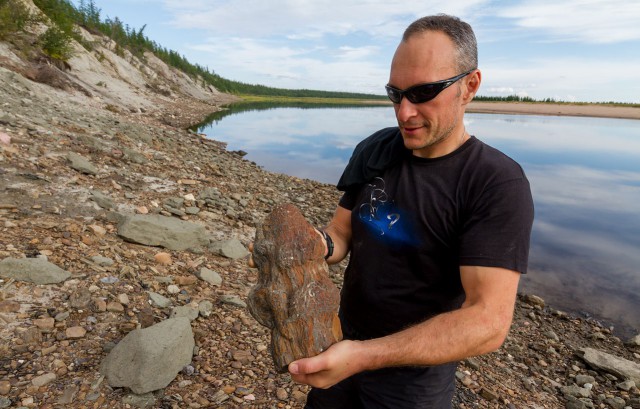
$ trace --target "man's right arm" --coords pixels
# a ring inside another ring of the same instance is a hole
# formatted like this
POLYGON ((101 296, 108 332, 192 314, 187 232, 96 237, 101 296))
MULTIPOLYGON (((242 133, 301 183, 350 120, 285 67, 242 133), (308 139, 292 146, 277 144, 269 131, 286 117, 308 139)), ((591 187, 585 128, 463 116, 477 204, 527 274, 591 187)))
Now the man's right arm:
MULTIPOLYGON (((330 222, 323 230, 330 236, 334 244, 334 248, 332 256, 327 259, 327 264, 336 264, 343 260, 347 255, 350 248, 352 231, 351 228, 351 210, 345 208, 341 206, 337 206, 336 210, 330 222)), ((325 249, 325 254, 327 254, 328 249, 325 249)))

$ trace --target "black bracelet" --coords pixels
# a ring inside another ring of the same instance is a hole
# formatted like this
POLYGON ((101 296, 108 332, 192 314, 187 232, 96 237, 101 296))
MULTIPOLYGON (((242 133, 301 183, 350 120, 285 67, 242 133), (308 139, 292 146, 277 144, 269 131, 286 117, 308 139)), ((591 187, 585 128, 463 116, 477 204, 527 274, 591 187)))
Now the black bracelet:
POLYGON ((332 239, 328 233, 327 233, 323 230, 319 230, 319 231, 323 236, 325 240, 327 247, 327 253, 325 257, 324 256, 325 260, 326 260, 332 256, 334 249, 334 244, 332 239))

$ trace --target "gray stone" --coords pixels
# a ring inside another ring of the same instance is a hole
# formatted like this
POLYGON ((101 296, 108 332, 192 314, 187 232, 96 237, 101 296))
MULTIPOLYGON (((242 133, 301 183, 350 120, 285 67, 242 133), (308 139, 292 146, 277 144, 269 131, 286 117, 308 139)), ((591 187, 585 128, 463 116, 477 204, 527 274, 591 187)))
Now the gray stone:
POLYGON ((215 201, 219 200, 221 196, 219 191, 218 189, 213 187, 208 187, 210 188, 205 188, 198 196, 199 199, 204 200, 208 200, 215 201))
POLYGON ((640 347, 640 334, 637 335, 626 342, 626 345, 633 347, 640 347))
POLYGON ((166 387, 173 380, 183 367, 191 362, 195 341, 189 320, 183 317, 166 320, 148 328, 134 330, 125 336, 113 349, 101 364, 100 371, 105 375, 110 387, 128 387, 136 394, 143 394, 166 387))
POLYGON ((174 307, 171 312, 170 317, 171 318, 185 317, 189 319, 190 322, 198 318, 199 314, 199 309, 188 305, 184 306, 174 307))
POLYGON ((91 191, 91 195, 93 195, 89 198, 92 200, 102 208, 108 210, 112 209, 116 206, 115 205, 112 199, 107 195, 106 195, 99 191, 91 191))
POLYGON ((586 388, 580 387, 579 386, 574 384, 574 385, 565 386, 561 388, 561 392, 566 396, 572 396, 578 398, 587 398, 591 396, 591 392, 590 389, 586 388))
POLYGON ((576 378, 576 384, 580 386, 583 386, 588 383, 588 384, 592 384, 595 382, 595 378, 593 376, 587 375, 577 375, 576 378))
POLYGON ((148 294, 151 301, 153 305, 159 308, 167 308, 172 305, 172 301, 169 299, 157 293, 149 291, 148 294))
POLYGON ((213 310, 213 304, 211 301, 207 300, 202 300, 198 305, 199 314, 203 317, 207 317, 210 316, 213 310))
POLYGON ((71 385, 67 385, 64 390, 62 395, 58 398, 57 403, 59 405, 65 405, 62 407, 67 407, 66 405, 72 404, 79 390, 79 385, 71 385))
POLYGON ((4 397, 0 397, 0 408, 6 408, 10 407, 12 403, 10 399, 4 397))
POLYGON ((247 249, 244 246, 236 237, 232 239, 212 242, 209 247, 211 251, 224 257, 235 259, 239 259, 247 256, 249 253, 247 249))
POLYGON ((36 377, 32 379, 32 384, 37 387, 40 387, 48 384, 56 380, 57 378, 55 374, 53 373, 47 373, 36 377))
POLYGON ((110 258, 101 256, 95 256, 91 257, 91 259, 94 263, 100 266, 111 266, 114 264, 114 260, 110 258))
POLYGON ((166 206, 177 209, 181 209, 184 204, 185 199, 181 197, 168 197, 170 198, 166 198, 163 202, 163 205, 166 206))
POLYGON ((129 394, 123 397, 122 401, 125 405, 129 405, 134 407, 141 408, 153 407, 156 403, 156 399, 153 393, 148 393, 139 395, 133 394, 129 394))
POLYGON ((246 304, 239 296, 235 295, 221 295, 219 300, 223 303, 245 308, 248 306, 246 304))
POLYGON ((204 281, 205 281, 215 286, 220 286, 222 283, 222 277, 216 272, 205 267, 202 267, 197 275, 197 277, 204 281))
POLYGON ((140 164, 144 164, 148 162, 148 159, 142 154, 134 150, 130 149, 126 147, 121 147, 125 159, 133 163, 140 164))
POLYGON ((72 274, 43 259, 37 258, 25 258, 21 259, 11 258, 6 258, 0 262, 0 277, 7 278, 12 278, 16 280, 29 282, 40 285, 47 284, 54 284, 62 282, 69 278, 72 274))
POLYGON ((626 381, 619 383, 616 386, 617 388, 622 390, 627 391, 627 392, 636 387, 636 383, 634 381, 630 380, 626 380, 626 381))
POLYGON ((539 308, 544 308, 545 304, 545 301, 540 297, 532 294, 524 295, 524 299, 526 303, 531 305, 541 307, 539 308))
POLYGON ((579 352, 586 363, 593 367, 610 373, 620 378, 634 381, 636 385, 640 384, 640 364, 591 348, 582 348, 579 352))
POLYGON ((605 403, 609 405, 612 409, 624 409, 626 405, 626 404, 625 400, 619 397, 610 397, 605 400, 605 403))
POLYGON ((177 251, 206 246, 208 243, 204 226, 190 222, 178 220, 174 218, 157 215, 130 215, 125 217, 118 227, 118 235, 127 241, 152 246, 158 246, 177 251))
POLYGON ((85 174, 94 175, 98 174, 98 168, 94 165, 86 158, 74 152, 69 152, 67 158, 70 163, 71 168, 85 174))
POLYGON ((190 207, 185 208, 185 213, 191 215, 196 215, 200 212, 200 208, 192 206, 190 207))

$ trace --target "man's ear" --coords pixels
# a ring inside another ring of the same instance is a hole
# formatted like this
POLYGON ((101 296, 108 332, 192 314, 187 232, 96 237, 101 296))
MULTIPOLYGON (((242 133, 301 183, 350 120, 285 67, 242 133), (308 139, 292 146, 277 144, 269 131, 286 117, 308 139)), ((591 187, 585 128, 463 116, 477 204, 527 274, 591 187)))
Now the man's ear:
POLYGON ((472 73, 465 78, 462 97, 465 104, 469 103, 473 99, 477 92, 480 86, 481 82, 481 71, 477 69, 472 73))

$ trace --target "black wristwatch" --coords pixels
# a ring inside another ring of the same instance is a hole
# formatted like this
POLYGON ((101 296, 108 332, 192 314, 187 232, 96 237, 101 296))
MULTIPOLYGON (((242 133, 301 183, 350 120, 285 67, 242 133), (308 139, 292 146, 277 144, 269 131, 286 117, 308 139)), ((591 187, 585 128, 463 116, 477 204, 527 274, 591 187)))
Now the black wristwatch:
POLYGON ((324 256, 325 260, 326 260, 332 256, 334 249, 334 244, 332 239, 330 235, 323 230, 318 229, 318 230, 323 236, 326 242, 327 248, 327 253, 325 257, 324 256))

